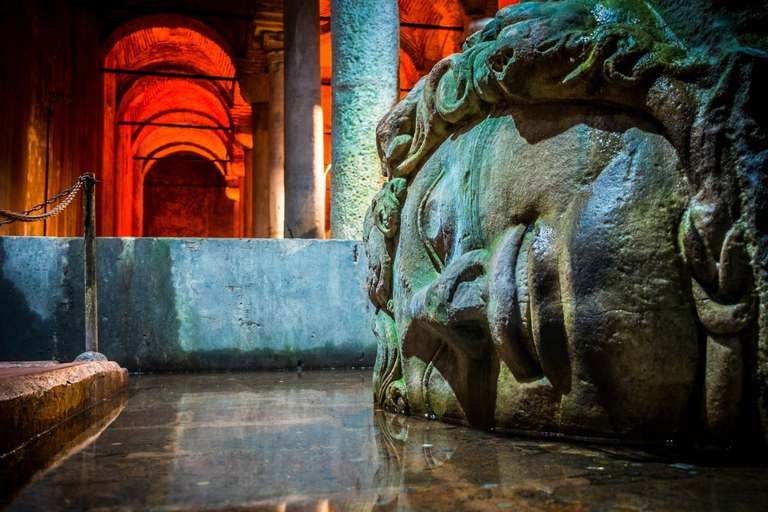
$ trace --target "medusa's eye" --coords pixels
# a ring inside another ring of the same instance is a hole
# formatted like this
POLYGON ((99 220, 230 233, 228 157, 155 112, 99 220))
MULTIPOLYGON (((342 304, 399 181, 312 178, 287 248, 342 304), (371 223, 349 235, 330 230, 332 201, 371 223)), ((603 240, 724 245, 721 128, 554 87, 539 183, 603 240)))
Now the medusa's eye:
POLYGON ((489 66, 494 72, 499 73, 503 72, 505 63, 502 53, 497 53, 489 58, 489 66))
POLYGON ((488 65, 495 73, 502 73, 509 64, 514 61, 515 55, 515 49, 510 46, 509 47, 505 47, 489 56, 488 65))
POLYGON ((500 74, 503 70, 504 65, 503 60, 500 54, 497 54, 489 59, 489 66, 493 71, 500 74))

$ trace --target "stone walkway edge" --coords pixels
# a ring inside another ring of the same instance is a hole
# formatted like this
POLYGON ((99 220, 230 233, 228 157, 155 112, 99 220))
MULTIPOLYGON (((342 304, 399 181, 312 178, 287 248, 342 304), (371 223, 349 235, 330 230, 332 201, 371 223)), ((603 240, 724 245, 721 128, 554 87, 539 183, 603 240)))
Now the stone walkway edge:
POLYGON ((0 459, 51 428, 119 392, 126 390, 128 386, 128 371, 114 362, 98 362, 51 364, 40 362, 0 363, 0 459))

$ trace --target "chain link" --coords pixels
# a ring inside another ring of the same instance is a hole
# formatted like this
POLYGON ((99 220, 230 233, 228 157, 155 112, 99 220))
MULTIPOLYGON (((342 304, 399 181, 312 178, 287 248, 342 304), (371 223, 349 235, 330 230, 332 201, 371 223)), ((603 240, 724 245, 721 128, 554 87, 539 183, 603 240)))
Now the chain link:
POLYGON ((92 179, 90 175, 85 174, 80 176, 75 184, 56 195, 37 205, 27 210, 20 213, 10 211, 4 209, 0 209, 0 216, 7 217, 7 220, 0 221, 0 226, 12 223, 16 221, 25 222, 32 222, 41 220, 52 217, 59 214, 69 205, 85 182, 92 179), (39 215, 29 215, 35 212, 43 209, 53 203, 63 198, 62 202, 50 211, 39 215))

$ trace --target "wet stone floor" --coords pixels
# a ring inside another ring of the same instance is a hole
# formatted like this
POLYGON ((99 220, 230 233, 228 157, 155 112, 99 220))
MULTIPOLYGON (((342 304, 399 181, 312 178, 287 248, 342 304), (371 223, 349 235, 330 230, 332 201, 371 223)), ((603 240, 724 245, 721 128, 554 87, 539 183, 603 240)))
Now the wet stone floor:
POLYGON ((131 376, 130 396, 108 427, 102 421, 67 456, 60 459, 7 503, 7 510, 228 510, 317 511, 422 510, 429 511, 500 510, 653 510, 720 511, 768 509, 768 467, 759 459, 748 464, 700 464, 630 448, 509 437, 423 419, 373 412, 371 404, 371 371, 309 371, 303 373, 281 372, 131 376))

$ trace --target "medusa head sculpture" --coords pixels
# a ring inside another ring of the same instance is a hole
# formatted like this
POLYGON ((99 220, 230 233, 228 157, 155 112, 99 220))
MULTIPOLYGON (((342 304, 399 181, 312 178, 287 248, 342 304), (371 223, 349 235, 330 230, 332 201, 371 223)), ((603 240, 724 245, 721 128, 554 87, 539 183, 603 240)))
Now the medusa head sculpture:
POLYGON ((574 0, 524 3, 503 8, 485 28, 467 40, 463 52, 440 61, 381 121, 376 136, 387 182, 370 206, 364 232, 369 262, 369 294, 377 310, 374 325, 380 348, 374 376, 375 403, 388 409, 500 429, 650 441, 681 437, 714 446, 764 438, 766 403, 766 233, 766 120, 755 93, 766 83, 767 55, 762 49, 710 41, 684 42, 663 18, 672 2, 574 0))

